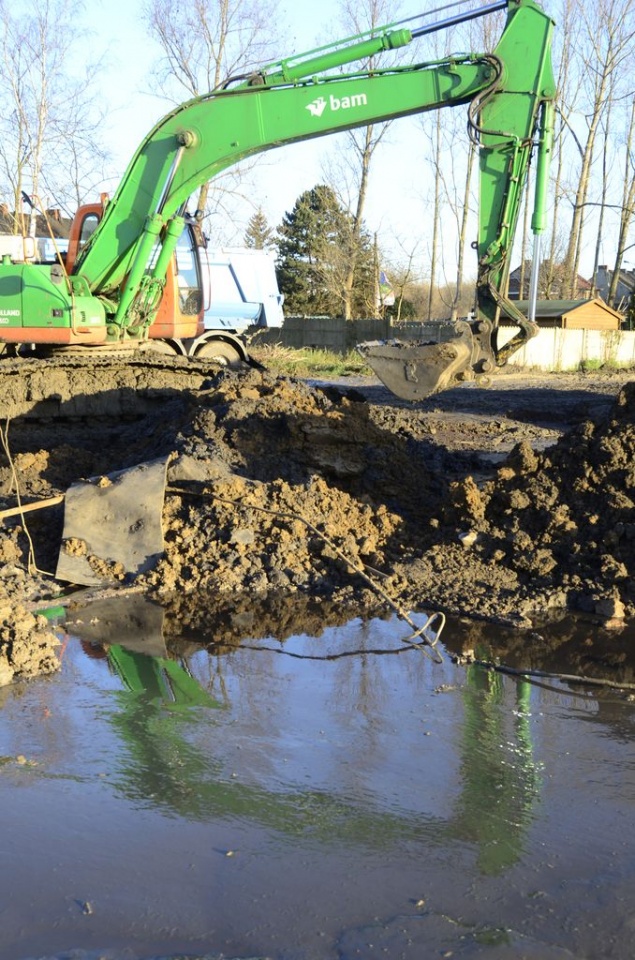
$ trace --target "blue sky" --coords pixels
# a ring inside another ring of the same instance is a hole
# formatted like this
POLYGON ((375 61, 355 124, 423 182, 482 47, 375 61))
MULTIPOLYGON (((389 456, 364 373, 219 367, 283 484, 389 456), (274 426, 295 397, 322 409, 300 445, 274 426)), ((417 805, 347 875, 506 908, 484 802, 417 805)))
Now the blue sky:
MULTIPOLYGON (((107 65, 102 90, 110 109, 109 116, 113 134, 119 142, 119 152, 125 164, 143 137, 172 105, 152 91, 151 69, 161 51, 150 38, 142 22, 143 0, 92 0, 89 22, 94 33, 93 44, 94 56, 105 54, 107 65), (97 16, 92 15, 95 7, 99 11, 97 16)), ((283 8, 283 18, 278 26, 280 33, 288 39, 282 47, 282 55, 298 53, 315 45, 325 21, 316 21, 313 16, 307 16, 308 9, 314 5, 304 0, 283 8)), ((336 7, 336 0, 322 0, 320 11, 324 18, 336 7)))

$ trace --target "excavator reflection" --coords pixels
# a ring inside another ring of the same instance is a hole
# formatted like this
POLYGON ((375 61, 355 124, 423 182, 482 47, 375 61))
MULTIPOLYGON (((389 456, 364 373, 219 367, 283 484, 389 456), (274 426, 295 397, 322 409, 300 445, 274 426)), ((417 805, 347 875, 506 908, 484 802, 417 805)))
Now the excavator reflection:
POLYGON ((221 707, 220 703, 211 697, 181 663, 164 657, 158 657, 130 650, 119 644, 107 646, 106 656, 111 667, 120 678, 129 693, 140 695, 153 701, 157 700, 172 707, 221 707))
POLYGON ((534 757, 530 716, 531 684, 520 677, 515 682, 515 702, 510 725, 510 710, 504 699, 510 686, 501 676, 476 665, 466 667, 467 678, 463 692, 464 720, 462 735, 461 768, 463 788, 456 807, 453 825, 454 834, 476 843, 478 850, 478 866, 484 875, 499 875, 520 859, 524 835, 532 822, 541 787, 539 766, 534 757))
MULTIPOLYGON (((194 821, 240 817, 288 836, 310 835, 323 843, 349 843, 389 850, 395 843, 474 846, 482 875, 501 875, 522 857, 525 836, 532 823, 541 783, 531 738, 528 684, 488 673, 477 666, 468 667, 465 685, 456 694, 462 698, 462 731, 459 770, 461 788, 452 812, 445 816, 427 812, 425 799, 416 811, 358 802, 336 788, 299 787, 293 782, 271 788, 258 774, 236 777, 228 774, 221 751, 226 738, 223 731, 232 702, 215 698, 195 677, 184 656, 155 656, 106 641, 116 622, 111 616, 108 633, 100 640, 93 625, 75 623, 70 630, 81 637, 83 625, 91 636, 81 643, 88 656, 102 658, 121 681, 122 689, 113 692, 114 704, 107 716, 124 749, 113 758, 112 787, 134 803, 155 807, 194 821)), ((213 650, 197 652, 196 657, 214 658, 216 667, 233 654, 225 646, 220 657, 213 650)), ((251 646, 244 663, 253 663, 259 652, 251 646)), ((166 649, 162 637, 158 636, 154 647, 166 649)), ((336 660, 328 666, 336 683, 336 660)), ((317 670, 323 667, 312 654, 311 663, 317 670)), ((414 762, 436 762, 429 755, 414 762)), ((272 727, 272 752, 278 734, 272 727)), ((143 647, 150 647, 146 630, 143 647)))

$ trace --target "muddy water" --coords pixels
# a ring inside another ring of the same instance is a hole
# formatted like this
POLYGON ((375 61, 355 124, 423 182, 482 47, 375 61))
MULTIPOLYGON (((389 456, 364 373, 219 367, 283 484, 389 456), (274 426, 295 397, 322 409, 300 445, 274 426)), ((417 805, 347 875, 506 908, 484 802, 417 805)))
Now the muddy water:
MULTIPOLYGON (((402 643, 405 627, 392 619, 329 628, 320 636, 249 642, 221 653, 189 646, 176 656, 154 658, 123 647, 63 636, 61 673, 0 691, 0 863, 0 959, 13 960, 34 957, 142 958, 159 956, 268 957, 274 960, 348 960, 354 958, 489 957, 493 958, 632 957, 635 877, 635 704, 621 691, 580 687, 543 679, 533 682, 453 662, 446 648, 441 665, 402 643)), ((449 624, 442 638, 457 650, 472 642, 467 627, 449 624)))

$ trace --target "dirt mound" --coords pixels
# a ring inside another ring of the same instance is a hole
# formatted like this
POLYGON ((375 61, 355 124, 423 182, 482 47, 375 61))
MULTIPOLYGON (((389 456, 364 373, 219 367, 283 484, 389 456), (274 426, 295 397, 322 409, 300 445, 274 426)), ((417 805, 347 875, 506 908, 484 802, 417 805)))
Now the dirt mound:
MULTIPOLYGON (((608 415, 597 422, 587 420, 543 454, 535 453, 527 443, 520 443, 497 472, 496 478, 479 489, 470 478, 452 486, 451 500, 444 512, 444 521, 478 536, 469 553, 482 569, 503 571, 496 595, 511 592, 518 616, 532 616, 548 607, 569 607, 610 620, 634 616, 635 612, 635 386, 632 382, 621 391, 608 415)), ((503 613, 508 605, 500 598, 503 613)))
POLYGON ((0 686, 9 683, 15 678, 23 679, 54 672, 59 668, 59 661, 57 657, 58 639, 45 618, 31 612, 22 604, 0 599, 0 686))
POLYGON ((253 594, 290 589, 332 594, 335 588, 351 589, 350 561, 354 566, 369 565, 382 570, 414 543, 429 508, 440 503, 440 491, 421 462, 416 468, 406 441, 376 426, 370 418, 368 406, 339 394, 329 395, 301 384, 253 372, 242 377, 227 376, 214 389, 196 396, 196 408, 174 440, 178 457, 169 472, 171 483, 165 509, 166 557, 145 580, 149 589, 162 597, 201 590, 220 594, 245 590, 253 594))
MULTIPOLYGON (((541 454, 524 438, 485 484, 467 475, 470 436, 483 448, 489 421, 492 450, 499 450, 502 430, 513 436, 512 426, 468 410, 463 421, 455 411, 450 425, 457 445, 436 455, 430 441, 449 416, 439 409, 367 402, 359 391, 322 389, 260 371, 209 373, 194 370, 191 381, 175 386, 173 375, 158 366, 158 378, 145 380, 145 403, 126 407, 131 371, 109 379, 101 369, 102 385, 90 374, 86 406, 73 401, 73 419, 14 419, 5 432, 5 454, 0 453, 0 506, 13 507, 18 489, 23 502, 60 493, 80 478, 121 470, 160 456, 170 458, 163 516, 165 551, 158 565, 132 583, 130 573, 122 581, 160 600, 175 618, 194 625, 200 618, 190 611, 208 598, 244 609, 278 595, 309 598, 319 619, 320 604, 361 613, 377 607, 379 596, 359 572, 364 569, 402 608, 447 611, 527 625, 554 608, 575 607, 611 622, 635 615, 635 588, 629 571, 635 569, 635 516, 633 512, 635 424, 635 384, 625 388, 604 417, 583 423, 541 454), (125 383, 119 394, 112 385, 125 383)), ((37 571, 53 570, 61 539, 63 512, 61 505, 7 521, 0 530, 0 549, 4 564, 0 578, 0 602, 5 616, 0 652, 16 676, 29 672, 10 647, 26 623, 22 612, 61 587, 37 571)), ((30 624, 35 640, 34 671, 55 661, 37 653, 42 624, 30 624)), ((493 401, 487 394, 465 390, 457 394, 463 404, 493 401)), ((529 424, 524 435, 534 442, 541 430, 529 424)), ((83 380, 74 367, 77 391, 83 380)))
MULTIPOLYGON (((156 568, 137 581, 149 594, 167 602, 172 596, 238 594, 257 596, 279 591, 299 591, 340 600, 356 598, 357 610, 376 602, 350 568, 368 564, 384 571, 413 544, 430 505, 440 505, 441 491, 410 448, 408 441, 373 424, 367 405, 337 392, 332 394, 262 372, 216 373, 214 381, 196 379, 190 389, 174 390, 173 384, 154 386, 151 409, 106 419, 101 415, 108 404, 93 393, 81 419, 16 420, 10 424, 6 455, 0 458, 1 505, 12 506, 19 488, 22 501, 56 495, 81 478, 118 470, 159 457, 170 456, 169 481, 163 516, 165 555, 156 568), (87 416, 87 410, 99 409, 101 416, 87 416)), ((35 571, 54 570, 62 531, 63 507, 56 507, 7 522, 0 539, 13 558, 0 587, 7 598, 36 600, 47 593, 47 580, 35 571)), ((48 582, 49 596, 56 586, 48 582)))
POLYGON ((3 358, 0 364, 0 391, 3 417, 51 418, 56 417, 126 417, 151 410, 155 401, 172 395, 177 397, 182 390, 196 390, 218 372, 218 366, 212 362, 136 351, 123 358, 114 353, 111 346, 103 354, 99 348, 92 347, 86 353, 58 351, 48 359, 24 358, 14 360, 3 358))

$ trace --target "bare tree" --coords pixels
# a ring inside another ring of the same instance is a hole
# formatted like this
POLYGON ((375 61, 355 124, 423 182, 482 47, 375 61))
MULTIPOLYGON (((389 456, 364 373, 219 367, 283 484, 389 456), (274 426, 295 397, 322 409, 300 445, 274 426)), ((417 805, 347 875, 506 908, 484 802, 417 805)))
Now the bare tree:
MULTIPOLYGON (((420 123, 429 145, 424 159, 433 171, 428 194, 430 198, 426 219, 430 238, 429 282, 426 315, 428 319, 438 315, 445 305, 451 317, 456 317, 462 300, 465 277, 465 255, 469 226, 472 215, 471 193, 476 147, 470 142, 465 129, 465 113, 461 111, 438 109, 434 114, 421 116, 420 123), (448 221, 452 222, 454 230, 448 229, 448 221)), ((453 49, 465 47, 466 39, 453 29, 430 37, 435 58, 439 59, 449 55, 453 49)), ((479 32, 470 30, 468 43, 474 50, 483 46, 486 21, 479 25, 479 32)))
POLYGON ((464 288, 466 277, 466 251, 469 241, 468 233, 472 214, 471 189, 476 156, 476 147, 465 134, 465 116, 455 111, 437 111, 433 118, 431 153, 429 161, 434 171, 432 211, 429 302, 428 313, 430 317, 439 309, 433 306, 440 298, 453 318, 458 317, 459 307, 465 301, 464 288))
POLYGON ((575 296, 584 233, 586 208, 590 198, 597 137, 601 130, 601 123, 617 90, 624 70, 630 71, 634 50, 634 32, 633 13, 635 9, 635 0, 604 0, 599 4, 590 6, 584 2, 578 5, 577 12, 584 27, 584 45, 578 77, 580 86, 586 96, 584 119, 585 127, 584 136, 577 138, 581 155, 580 170, 574 197, 570 236, 565 262, 565 281, 569 296, 575 296))
MULTIPOLYGON (((350 258, 344 278, 343 297, 343 315, 347 320, 353 317, 354 286, 357 269, 357 258, 363 247, 362 239, 372 160, 376 150, 384 139, 390 125, 389 121, 385 123, 375 124, 343 134, 341 140, 346 146, 339 156, 339 164, 331 163, 327 178, 344 204, 350 209, 353 217, 353 241, 350 248, 350 258)), ((340 20, 348 31, 355 34, 371 33, 396 17, 396 6, 394 0, 342 0, 340 20)), ((378 65, 379 57, 372 57, 358 68, 371 70, 378 65)))
POLYGON ((434 170, 433 187, 432 218, 432 232, 430 246, 430 281, 428 291, 428 298, 426 314, 426 319, 430 320, 432 316, 432 308, 437 276, 437 265, 439 250, 440 217, 441 205, 441 176, 442 164, 441 111, 437 111, 432 119, 432 129, 430 137, 432 150, 431 164, 434 170))
POLYGON ((255 67, 274 54, 275 34, 270 27, 276 22, 278 2, 273 0, 176 0, 147 0, 143 8, 143 14, 150 31, 161 47, 163 55, 155 73, 164 94, 171 100, 178 91, 178 100, 183 99, 183 93, 194 98, 215 89, 230 77, 255 67))
POLYGON ((554 61, 558 65, 556 80, 556 102, 557 106, 552 168, 552 203, 551 228, 547 259, 550 265, 547 272, 552 274, 557 263, 561 263, 564 256, 562 246, 564 233, 569 231, 570 211, 567 201, 574 192, 567 181, 569 172, 577 167, 577 158, 582 156, 582 146, 570 135, 572 120, 580 93, 580 86, 576 75, 581 46, 580 33, 580 18, 578 14, 578 0, 561 0, 556 16, 558 28, 554 34, 554 61))
POLYGON ((617 296, 617 290, 624 254, 627 248, 627 237, 635 212, 635 97, 631 103, 624 148, 624 172, 616 255, 608 295, 608 302, 614 306, 617 296))
POLYGON ((412 292, 422 284, 421 267, 422 259, 420 238, 409 238, 407 242, 400 238, 395 238, 395 248, 389 253, 382 253, 379 248, 377 233, 375 237, 375 266, 378 273, 378 298, 380 305, 380 315, 389 314, 395 323, 404 319, 406 314, 413 315, 412 292), (382 269, 386 275, 385 280, 395 301, 387 304, 379 288, 382 269))
POLYGON ((81 8, 78 3, 67 3, 62 0, 46 0, 34 6, 32 12, 16 11, 5 0, 0 0, 0 91, 4 106, 0 124, 0 185, 9 205, 17 214, 15 227, 16 233, 28 228, 21 216, 23 194, 38 198, 46 190, 42 204, 66 207, 71 213, 84 196, 106 151, 100 148, 98 131, 101 115, 95 108, 95 84, 99 67, 97 62, 81 79, 69 69, 83 36, 77 25, 81 8))
MULTIPOLYGON (((230 77, 247 72, 273 56, 279 33, 270 29, 277 16, 278 0, 176 0, 147 0, 143 8, 143 15, 150 33, 158 43, 164 54, 154 74, 162 93, 174 102, 179 102, 186 98, 197 97, 217 88, 230 77)), ((238 169, 232 167, 214 182, 213 197, 216 212, 222 212, 229 195, 246 199, 241 189, 241 172, 245 165, 238 169)), ((205 212, 212 198, 211 184, 203 184, 198 199, 198 209, 205 212)))
MULTIPOLYGON (((610 177, 609 172, 612 165, 611 134, 611 125, 615 104, 614 98, 609 97, 606 111, 601 123, 601 137, 602 141, 599 213, 592 273, 593 285, 597 276, 601 252, 604 226, 609 202, 609 191, 610 177)), ((626 189, 626 179, 623 187, 626 189)))
POLYGON ((402 319, 404 301, 408 295, 408 291, 412 284, 420 279, 416 274, 414 265, 418 257, 416 247, 408 252, 405 262, 400 266, 391 269, 391 282, 395 296, 395 305, 394 318, 397 323, 402 319))

